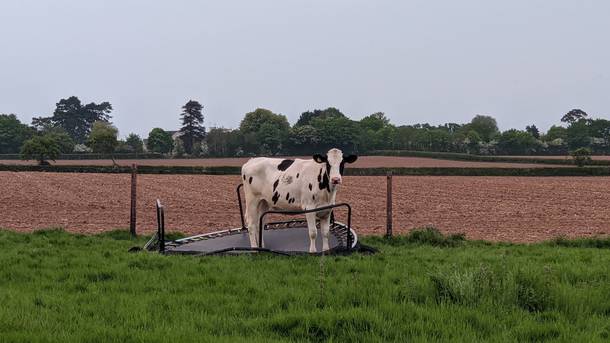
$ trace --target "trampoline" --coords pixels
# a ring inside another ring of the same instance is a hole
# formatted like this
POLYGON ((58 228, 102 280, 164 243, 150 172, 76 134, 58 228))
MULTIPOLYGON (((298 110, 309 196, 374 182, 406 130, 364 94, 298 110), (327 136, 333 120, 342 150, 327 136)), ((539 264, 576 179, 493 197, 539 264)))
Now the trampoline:
POLYGON ((292 255, 309 254, 309 233, 306 219, 299 219, 271 222, 263 225, 264 218, 272 214, 288 215, 293 216, 322 211, 331 211, 331 217, 329 239, 329 249, 322 252, 322 236, 320 232, 319 223, 316 223, 318 234, 315 241, 317 254, 344 254, 356 251, 363 251, 372 252, 371 248, 362 246, 358 241, 357 233, 351 228, 351 206, 346 203, 342 203, 301 211, 288 211, 270 210, 263 213, 260 218, 259 247, 251 248, 247 228, 245 224, 240 190, 243 185, 241 184, 236 188, 242 226, 237 228, 218 231, 167 241, 165 235, 165 209, 160 200, 156 199, 157 223, 157 232, 145 246, 144 250, 155 251, 164 254, 210 255, 219 254, 239 254, 255 252, 265 252, 283 255, 292 255), (344 208, 348 211, 346 224, 335 220, 333 210, 337 208, 344 208), (260 244, 264 237, 264 247, 260 244))

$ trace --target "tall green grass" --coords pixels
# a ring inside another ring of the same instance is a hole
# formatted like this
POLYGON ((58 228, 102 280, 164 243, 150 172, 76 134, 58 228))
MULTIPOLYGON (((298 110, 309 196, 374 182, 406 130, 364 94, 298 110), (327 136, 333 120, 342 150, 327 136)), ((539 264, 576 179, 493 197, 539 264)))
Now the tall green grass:
POLYGON ((223 257, 160 256, 154 253, 127 253, 130 247, 143 244, 145 239, 132 240, 125 231, 116 231, 96 236, 73 235, 60 230, 48 230, 26 235, 0 229, 0 341, 15 342, 55 341, 59 342, 212 341, 335 341, 542 341, 546 340, 592 342, 610 340, 610 250, 604 240, 557 241, 534 245, 495 244, 467 241, 461 236, 444 237, 432 228, 390 240, 378 237, 364 238, 364 242, 381 249, 376 255, 278 257, 264 254, 223 257))

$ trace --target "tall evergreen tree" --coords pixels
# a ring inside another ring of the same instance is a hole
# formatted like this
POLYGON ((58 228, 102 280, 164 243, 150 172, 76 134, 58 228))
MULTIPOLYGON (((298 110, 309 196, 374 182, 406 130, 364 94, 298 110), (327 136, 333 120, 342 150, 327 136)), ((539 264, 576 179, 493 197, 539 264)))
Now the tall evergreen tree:
POLYGON ((185 152, 188 154, 192 154, 195 143, 201 141, 205 135, 205 127, 202 125, 204 120, 202 112, 203 106, 198 101, 190 100, 182 107, 183 111, 181 114, 182 120, 181 137, 180 137, 183 143, 185 152))
POLYGON ((539 139, 540 139, 540 133, 538 129, 535 125, 530 125, 532 126, 526 126, 526 132, 530 133, 534 138, 539 139))
POLYGON ((76 143, 81 144, 85 142, 89 134, 94 123, 98 121, 107 122, 111 119, 112 106, 109 102, 82 104, 80 100, 74 95, 66 99, 61 99, 56 105, 56 109, 51 117, 33 118, 32 125, 37 128, 42 129, 55 126, 64 129, 76 143))

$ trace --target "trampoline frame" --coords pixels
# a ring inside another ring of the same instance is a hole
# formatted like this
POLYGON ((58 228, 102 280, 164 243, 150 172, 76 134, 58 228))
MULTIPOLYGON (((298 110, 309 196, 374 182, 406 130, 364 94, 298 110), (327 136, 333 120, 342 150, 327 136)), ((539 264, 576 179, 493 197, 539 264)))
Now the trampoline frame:
POLYGON ((302 253, 300 252, 291 252, 262 248, 261 249, 264 230, 285 229, 296 226, 307 226, 306 220, 294 220, 273 222, 263 225, 264 217, 270 214, 293 215, 299 215, 316 212, 330 210, 330 230, 334 233, 340 233, 344 230, 346 235, 342 238, 346 241, 344 247, 340 236, 335 234, 335 237, 340 240, 341 245, 335 247, 329 250, 317 253, 322 254, 341 252, 351 252, 357 250, 357 237, 355 232, 351 230, 351 214, 352 210, 350 205, 346 203, 342 203, 320 207, 308 210, 294 211, 268 210, 261 215, 259 222, 259 247, 235 247, 227 248, 211 252, 191 251, 178 251, 168 250, 166 246, 177 246, 199 240, 204 240, 249 231, 246 227, 240 190, 244 184, 239 184, 236 189, 242 226, 239 228, 223 230, 210 233, 197 235, 171 241, 165 241, 165 220, 164 207, 159 199, 156 200, 157 228, 157 232, 144 247, 145 250, 154 250, 154 242, 158 242, 158 252, 162 254, 174 254, 207 255, 242 251, 247 252, 267 252, 282 255, 292 255, 302 253), (340 207, 347 207, 347 225, 335 221, 332 209, 340 207))

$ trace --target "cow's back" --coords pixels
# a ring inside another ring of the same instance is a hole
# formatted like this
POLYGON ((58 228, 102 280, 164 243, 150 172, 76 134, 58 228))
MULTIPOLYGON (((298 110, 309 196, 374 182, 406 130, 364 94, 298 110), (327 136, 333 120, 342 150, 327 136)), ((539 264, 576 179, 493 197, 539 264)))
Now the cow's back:
POLYGON ((318 184, 324 167, 312 160, 268 158, 253 158, 242 166, 242 175, 247 201, 265 200, 270 207, 278 209, 294 209, 315 208, 314 204, 327 202, 330 198, 325 188, 323 192, 318 184))
POLYGON ((242 166, 242 177, 245 189, 251 193, 260 195, 263 193, 264 187, 272 184, 273 180, 278 177, 277 165, 283 160, 276 158, 256 157, 251 159, 242 166))

